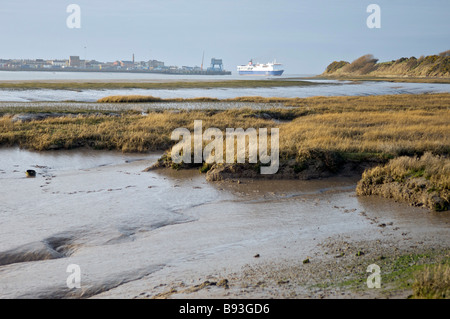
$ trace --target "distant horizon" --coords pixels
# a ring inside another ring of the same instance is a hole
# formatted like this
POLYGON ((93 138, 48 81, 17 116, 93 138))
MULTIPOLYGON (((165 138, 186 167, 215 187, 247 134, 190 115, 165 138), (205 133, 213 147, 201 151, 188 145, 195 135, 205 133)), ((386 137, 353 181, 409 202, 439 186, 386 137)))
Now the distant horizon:
POLYGON ((212 2, 207 0, 182 1, 178 0, 154 1, 135 0, 131 1, 99 1, 75 0, 71 1, 49 0, 38 1, 24 0, 16 1, 4 0, 0 9, 0 27, 4 30, 1 41, 0 55, 1 59, 64 59, 73 54, 81 59, 111 62, 118 60, 131 60, 133 52, 137 61, 160 60, 168 65, 187 66, 200 66, 203 54, 207 65, 211 58, 223 59, 225 69, 232 71, 252 59, 256 62, 266 63, 275 59, 284 65, 285 72, 293 74, 321 74, 332 61, 346 60, 350 62, 365 54, 371 54, 381 61, 389 61, 404 57, 438 54, 449 49, 450 37, 449 0, 432 0, 425 2, 417 0, 381 0, 374 2, 380 7, 380 28, 370 28, 367 22, 371 14, 368 10, 373 1, 345 0, 338 2, 331 0, 314 1, 270 0, 248 0, 244 2, 235 0, 220 0, 212 2), (80 28, 68 28, 67 21, 70 15, 67 10, 71 2, 80 6, 80 28))
MULTIPOLYGON (((108 63, 113 63, 119 61, 130 61, 134 58, 136 63, 145 62, 151 61, 155 59, 142 60, 138 60, 132 53, 131 59, 117 59, 109 61, 103 61, 99 59, 95 58, 85 60, 80 56, 74 55, 70 55, 66 58, 28 58, 24 59, 18 58, 4 58, 0 56, 0 60, 27 60, 34 61, 38 60, 49 61, 55 61, 60 60, 69 61, 70 56, 75 56, 80 58, 80 61, 85 61, 87 62, 94 61, 107 64, 108 63)), ((315 73, 294 73, 284 72, 283 76, 284 75, 291 75, 314 76, 321 75, 326 69, 326 67, 321 72, 315 73)), ((47 72, 52 72, 56 70, 52 69, 26 70, 27 69, 19 70, 12 69, 10 70, 0 70, 3 71, 21 71, 25 72, 27 71, 34 72, 38 71, 47 72)), ((182 67, 188 65, 173 64, 171 65, 165 65, 172 67, 182 67)), ((431 54, 429 55, 438 55, 445 52, 450 50, 444 50, 444 51, 431 54)), ((205 70, 209 64, 208 60, 205 59, 204 68, 205 70)), ((236 65, 233 69, 229 69, 225 68, 224 71, 236 71, 236 65)), ((346 62, 352 62, 361 57, 355 57, 354 59, 346 62)), ((325 66, 327 66, 331 63, 335 61, 346 61, 344 60, 335 60, 330 62, 325 66)), ((391 60, 396 60, 406 56, 400 56, 391 60)), ((418 58, 425 55, 418 56, 410 56, 405 58, 415 57, 418 58)), ((188 67, 200 67, 200 65, 191 65, 188 67)), ((97 72, 116 72, 114 71, 99 71, 97 72)), ((254 61, 254 63, 262 63, 262 61, 254 61)), ((378 62, 387 62, 392 61, 382 61, 378 59, 378 62)), ((123 69, 123 72, 132 72, 131 70, 127 71, 123 69)), ((58 71, 63 72, 66 70, 64 69, 58 71)), ((160 60, 158 61, 165 62, 164 60, 160 60)), ((67 70, 68 73, 73 71, 67 70)), ((376 60, 377 58, 375 55, 374 57, 376 60)), ((94 70, 89 72, 95 72, 94 70)))
MULTIPOLYGON (((103 63, 112 63, 118 61, 132 61, 132 54, 130 57, 122 59, 113 59, 108 61, 97 58, 89 58, 86 60, 81 56, 72 54, 65 57, 55 57, 49 58, 43 57, 31 58, 24 58, 4 57, 0 56, 0 60, 38 60, 40 59, 46 61, 67 60, 68 62, 70 56, 78 56, 80 59, 80 61, 95 61, 103 63)), ((355 57, 349 60, 342 59, 336 58, 338 59, 328 61, 325 66, 324 69, 317 73, 290 73, 293 74, 316 75, 323 73, 326 69, 329 64, 335 61, 345 61, 350 63, 359 58, 367 54, 372 55, 380 62, 386 62, 399 59, 405 57, 407 58, 414 57, 418 58, 422 56, 437 55, 446 51, 450 51, 447 49, 442 51, 427 54, 413 55, 409 56, 405 55, 394 57, 392 59, 384 60, 378 59, 376 55, 370 53, 366 53, 355 57)), ((135 62, 147 62, 153 60, 157 60, 165 63, 164 59, 153 59, 153 58, 141 60, 135 58, 135 62)), ((212 57, 207 59, 205 57, 204 67, 206 68, 209 64, 209 60, 216 57, 212 57)), ((254 60, 253 63, 260 63, 271 62, 277 59, 274 59, 269 61, 264 61, 254 60)), ((167 64, 167 66, 176 66, 180 67, 186 64, 178 64, 167 64)), ((250 60, 238 65, 245 65, 252 59, 248 59, 250 60)), ((188 65, 191 66, 200 66, 201 63, 194 65, 188 65)), ((225 68, 226 71, 232 71, 232 69, 225 68)), ((237 64, 232 68, 236 69, 237 64)))

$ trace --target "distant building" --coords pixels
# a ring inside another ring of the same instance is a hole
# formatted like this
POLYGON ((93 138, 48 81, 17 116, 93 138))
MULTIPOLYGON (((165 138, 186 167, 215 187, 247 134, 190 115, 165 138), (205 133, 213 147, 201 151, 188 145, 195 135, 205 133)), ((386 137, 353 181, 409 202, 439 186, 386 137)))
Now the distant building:
MULTIPOLYGON (((140 71, 145 72, 166 73, 177 74, 190 74, 202 71, 204 69, 194 65, 194 67, 185 65, 180 68, 177 66, 165 66, 164 62, 156 60, 142 61, 136 61, 133 54, 133 61, 119 60, 112 62, 102 62, 94 60, 81 60, 79 56, 70 56, 69 59, 51 59, 47 60, 41 59, 0 59, 0 68, 5 69, 48 69, 56 71, 59 69, 68 68, 64 70, 72 71, 75 68, 80 68, 79 71, 84 69, 108 71, 127 71, 136 72, 140 71)), ((222 71, 223 67, 222 59, 217 59, 213 58, 211 61, 211 67, 206 70, 208 71, 222 71)), ((206 74, 214 74, 210 72, 206 74)))
POLYGON ((120 61, 116 61, 114 62, 114 66, 123 68, 127 69, 130 68, 134 68, 135 65, 133 61, 129 61, 121 60, 120 61))
POLYGON ((106 62, 102 64, 101 67, 103 69, 114 69, 118 66, 114 63, 116 62, 106 62))
POLYGON ((149 68, 160 68, 164 67, 164 62, 155 60, 149 60, 148 62, 149 68))
POLYGON ((120 63, 121 67, 126 68, 133 68, 134 66, 134 61, 122 61, 124 60, 120 61, 120 63))
POLYGON ((51 64, 46 61, 45 61, 42 59, 30 60, 26 59, 28 60, 23 60, 23 62, 21 62, 19 61, 20 64, 23 64, 23 67, 31 68, 32 69, 47 68, 51 66, 51 64))
POLYGON ((211 66, 206 70, 211 71, 222 71, 223 69, 223 64, 222 59, 211 58, 211 66))
POLYGON ((72 67, 80 67, 81 65, 80 57, 78 56, 70 56, 69 61, 69 66, 72 67))
POLYGON ((86 67, 89 68, 98 69, 102 69, 102 65, 103 67, 104 63, 94 60, 91 60, 86 62, 86 67))
POLYGON ((66 60, 53 60, 50 62, 53 67, 60 67, 58 68, 66 67, 68 65, 68 61, 66 60))

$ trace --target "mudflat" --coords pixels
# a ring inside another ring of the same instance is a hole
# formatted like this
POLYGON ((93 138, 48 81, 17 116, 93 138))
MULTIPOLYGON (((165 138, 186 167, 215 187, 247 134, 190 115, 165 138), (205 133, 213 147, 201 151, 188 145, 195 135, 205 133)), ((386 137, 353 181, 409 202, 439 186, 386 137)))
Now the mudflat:
POLYGON ((2 158, 8 159, 1 167, 1 207, 2 213, 0 257, 1 262, 1 297, 64 298, 213 298, 217 297, 256 298, 354 298, 358 297, 403 298, 412 294, 413 274, 425 265, 449 261, 448 232, 450 216, 376 197, 358 197, 355 193, 357 176, 304 181, 296 180, 273 181, 248 179, 207 182, 204 175, 195 170, 162 169, 157 171, 143 172, 160 154, 129 155, 105 151, 79 150, 38 153, 14 149, 2 149, 2 158), (81 289, 69 289, 66 284, 67 268, 72 263, 81 267, 81 289), (377 264, 381 269, 382 289, 367 288, 367 266, 377 264), (24 168, 36 169, 36 178, 25 178, 24 168))

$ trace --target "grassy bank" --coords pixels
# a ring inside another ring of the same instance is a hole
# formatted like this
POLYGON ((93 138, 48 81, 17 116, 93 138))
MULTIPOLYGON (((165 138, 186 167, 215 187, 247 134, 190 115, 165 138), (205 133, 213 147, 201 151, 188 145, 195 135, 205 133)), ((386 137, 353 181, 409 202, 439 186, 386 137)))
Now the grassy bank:
POLYGON ((18 90, 41 89, 66 90, 109 89, 174 89, 201 88, 205 89, 214 88, 250 88, 273 87, 312 86, 321 84, 313 82, 300 80, 285 80, 280 79, 276 80, 235 80, 201 81, 179 81, 157 82, 122 82, 82 81, 77 82, 61 81, 32 81, 10 82, 0 82, 0 89, 18 90))
POLYGON ((52 149, 69 149, 86 146, 99 149, 119 150, 125 152, 143 152, 169 149, 175 142, 170 140, 171 131, 179 127, 186 127, 193 130, 193 122, 200 119, 204 120, 204 125, 224 129, 235 125, 256 127, 269 126, 272 122, 259 119, 250 119, 244 115, 245 111, 234 110, 221 112, 209 111, 154 111, 145 116, 135 112, 121 112, 113 115, 95 112, 89 112, 81 114, 68 113, 56 118, 51 117, 38 121, 16 121, 17 116, 10 113, 3 115, 0 119, 0 145, 12 146, 17 145, 24 148, 42 151, 52 149))
POLYGON ((223 99, 208 97, 182 98, 162 98, 156 97, 149 95, 117 95, 113 96, 108 96, 97 100, 97 103, 158 103, 162 102, 167 103, 180 103, 203 102, 226 102, 231 103, 236 102, 259 103, 283 103, 288 106, 289 105, 301 101, 301 98, 291 98, 271 97, 251 96, 247 96, 223 99))
MULTIPOLYGON (((111 148, 124 151, 143 151, 170 148, 170 135, 174 128, 183 127, 193 130, 193 120, 203 120, 203 128, 216 127, 223 130, 228 127, 256 128, 263 127, 280 127, 280 154, 285 158, 300 158, 310 151, 318 150, 345 154, 377 154, 389 157, 418 154, 428 151, 438 154, 448 154, 450 150, 450 126, 448 122, 450 111, 450 94, 424 94, 422 95, 407 95, 352 97, 325 97, 282 99, 271 99, 256 97, 232 99, 237 101, 241 100, 271 102, 282 102, 291 108, 275 108, 268 110, 239 109, 219 110, 194 110, 190 111, 172 110, 154 110, 150 108, 145 116, 135 112, 117 112, 112 116, 106 112, 88 111, 79 114, 78 110, 68 111, 65 116, 32 122, 14 121, 14 109, 0 110, 0 145, 19 145, 26 148, 44 150, 50 145, 57 145, 63 148, 72 148, 78 145, 95 143, 99 148, 111 148)), ((29 111, 35 113, 40 111, 34 108, 29 111)), ((23 107, 19 112, 26 113, 23 107)))
POLYGON ((414 293, 412 297, 416 299, 450 299, 450 262, 445 263, 447 264, 431 265, 427 266, 420 272, 415 276, 415 281, 413 285, 414 293))
POLYGON ((350 63, 346 61, 335 61, 328 65, 322 76, 363 77, 406 77, 421 78, 450 79, 450 50, 440 53, 439 55, 421 56, 420 58, 412 57, 408 58, 404 57, 396 60, 380 62, 374 56, 369 54, 362 56, 350 63))
MULTIPOLYGON (((450 106, 450 94, 446 93, 440 93, 438 94, 427 94, 413 95, 409 94, 393 95, 367 96, 346 96, 295 98, 266 97, 256 96, 246 96, 223 99, 205 97, 191 98, 180 98, 164 99, 152 96, 130 95, 110 96, 98 100, 99 103, 134 103, 171 102, 175 103, 192 102, 227 102, 231 103, 236 102, 275 104, 287 107, 293 107, 290 109, 283 108, 275 110, 278 114, 283 113, 291 115, 291 119, 306 115, 350 112, 354 111, 359 112, 396 112, 418 110, 428 111, 447 110, 450 106)), ((265 111, 273 114, 274 110, 265 111)))
POLYGON ((377 81, 388 82, 409 83, 435 83, 450 84, 450 78, 430 77, 416 77, 410 76, 406 77, 394 76, 366 76, 344 75, 322 75, 314 78, 316 79, 320 79, 324 80, 329 79, 347 81, 356 81, 354 82, 363 81, 377 81))
POLYGON ((348 290, 357 292, 368 293, 367 282, 368 274, 365 270, 369 264, 375 264, 379 266, 381 270, 381 288, 377 289, 377 295, 382 297, 384 296, 388 297, 399 293, 410 299, 450 299, 450 257, 448 249, 420 249, 416 252, 402 253, 391 252, 377 257, 361 258, 353 258, 354 262, 350 263, 347 267, 343 267, 343 276, 337 275, 337 280, 322 282, 314 286, 324 289, 331 289, 348 290))

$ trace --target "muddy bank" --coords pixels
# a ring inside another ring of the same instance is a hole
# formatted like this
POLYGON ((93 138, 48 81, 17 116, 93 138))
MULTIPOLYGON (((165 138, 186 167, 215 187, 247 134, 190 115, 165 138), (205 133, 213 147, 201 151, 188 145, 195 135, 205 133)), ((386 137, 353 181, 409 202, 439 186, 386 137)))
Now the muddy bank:
POLYGON ((223 272, 206 275, 192 282, 182 279, 149 288, 134 296, 135 299, 188 299, 229 298, 238 299, 243 298, 310 299, 400 299, 417 298, 417 279, 424 267, 440 264, 449 265, 450 250, 446 247, 434 246, 419 247, 412 245, 408 247, 395 246, 391 241, 379 240, 371 242, 363 241, 353 241, 340 237, 330 238, 318 244, 319 250, 307 257, 294 259, 267 260, 266 256, 258 256, 253 258, 262 260, 257 263, 245 265, 240 271, 232 272, 223 272), (366 267, 373 264, 379 266, 381 270, 381 287, 377 289, 369 289, 367 285, 369 274, 366 267))
POLYGON ((294 160, 290 160, 281 164, 277 173, 275 174, 261 175, 260 170, 261 166, 257 164, 214 164, 206 173, 206 180, 209 181, 236 180, 249 178, 252 179, 277 179, 281 180, 290 179, 306 180, 336 177, 347 177, 360 176, 366 168, 375 166, 377 162, 362 162, 352 161, 339 164, 337 168, 329 167, 322 161, 311 161, 308 163, 299 163, 294 160))
POLYGON ((294 159, 284 160, 280 160, 278 171, 274 174, 261 174, 262 163, 215 163, 211 164, 203 163, 183 163, 178 164, 173 162, 169 151, 167 152, 155 163, 144 171, 150 171, 163 168, 170 168, 178 170, 183 169, 197 169, 201 172, 206 174, 206 181, 218 181, 242 179, 264 179, 283 180, 292 179, 305 180, 325 178, 342 176, 345 177, 360 176, 367 169, 385 162, 383 159, 379 158, 366 159, 365 161, 346 159, 336 152, 322 151, 311 151, 306 159, 298 160, 294 159))
POLYGON ((339 153, 319 151, 311 153, 309 158, 299 161, 294 159, 281 161, 277 174, 261 174, 261 164, 237 163, 205 164, 207 163, 191 164, 183 163, 177 164, 173 162, 169 153, 165 153, 156 163, 144 170, 149 171, 162 168, 183 169, 196 169, 205 174, 206 180, 212 182, 231 180, 239 182, 244 179, 253 179, 286 180, 290 179, 305 180, 318 179, 334 177, 360 177, 356 190, 357 195, 362 196, 376 195, 408 203, 413 206, 422 207, 435 211, 444 211, 449 210, 450 192, 448 188, 449 165, 446 157, 435 157, 431 154, 424 155, 422 166, 418 168, 411 168, 405 163, 399 164, 405 172, 400 178, 392 171, 380 173, 383 169, 397 165, 395 161, 410 160, 416 161, 419 159, 412 157, 401 157, 390 161, 380 158, 369 158, 362 160, 345 159, 339 153), (435 170, 441 167, 443 176, 436 172, 430 171, 432 165, 435 170), (427 167, 429 172, 424 173, 427 167))
MULTIPOLYGON (((192 265, 187 264, 184 272, 176 272, 172 269, 165 269, 158 276, 152 275, 137 283, 124 286, 97 296, 97 298, 110 298, 124 293, 131 298, 169 299, 226 298, 309 298, 313 299, 330 298, 407 298, 414 295, 413 287, 416 275, 425 265, 448 264, 449 252, 447 242, 440 242, 448 228, 448 216, 435 213, 423 214, 421 209, 390 202, 379 198, 364 197, 356 200, 363 206, 358 207, 345 204, 333 196, 328 197, 331 210, 312 208, 304 210, 291 206, 289 213, 292 218, 287 225, 281 222, 286 211, 279 207, 272 215, 274 219, 270 222, 284 226, 280 231, 285 232, 287 237, 279 242, 276 235, 240 255, 234 248, 230 254, 223 252, 219 253, 220 266, 199 271, 192 265), (381 269, 381 289, 369 289, 366 284, 368 276, 367 266, 376 263, 381 269), (326 212, 334 212, 327 217, 331 223, 337 222, 336 228, 319 221, 326 212), (437 226, 432 233, 423 227, 434 218, 437 226), (246 262, 238 267, 229 267, 230 261, 242 258, 246 262), (310 230, 305 226, 310 220, 313 224, 310 230), (399 209, 396 213, 387 210, 395 207, 399 209), (161 275, 166 279, 160 282, 161 275)), ((222 181, 214 184, 227 190, 233 189, 253 205, 264 197, 263 205, 257 208, 266 213, 269 207, 275 208, 266 190, 277 190, 282 194, 294 185, 312 185, 320 183, 335 187, 332 179, 325 181, 313 180, 305 182, 292 180, 284 181, 250 181, 238 184, 222 181)), ((287 204, 307 199, 311 195, 287 193, 283 200, 287 204)), ((259 226, 268 221, 252 221, 259 232, 259 226)), ((348 192, 350 198, 357 199, 348 192)), ((317 207, 321 207, 323 203, 319 202, 317 207)))
MULTIPOLYGON (((378 256, 394 257, 397 248, 402 253, 409 248, 417 255, 426 247, 448 249, 449 214, 435 213, 424 214, 422 209, 399 204, 378 197, 355 197, 356 178, 336 178, 301 180, 265 180, 247 179, 241 183, 226 181, 209 182, 196 170, 163 169, 142 173, 144 169, 161 157, 161 153, 150 155, 126 155, 115 152, 80 150, 37 153, 18 149, 0 149, 0 209, 2 216, 0 227, 0 298, 90 298, 177 297, 268 298, 289 296, 295 298, 333 296, 326 285, 354 275, 366 278, 365 268, 378 256), (73 263, 81 268, 81 289, 69 290, 67 286, 67 267, 73 263), (36 169, 36 178, 26 178, 24 172, 31 167, 36 169)), ((347 297, 357 297, 353 290, 344 289, 347 297)), ((427 258, 426 263, 439 261, 427 258)))

